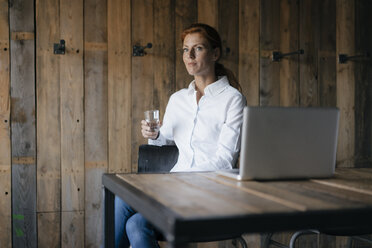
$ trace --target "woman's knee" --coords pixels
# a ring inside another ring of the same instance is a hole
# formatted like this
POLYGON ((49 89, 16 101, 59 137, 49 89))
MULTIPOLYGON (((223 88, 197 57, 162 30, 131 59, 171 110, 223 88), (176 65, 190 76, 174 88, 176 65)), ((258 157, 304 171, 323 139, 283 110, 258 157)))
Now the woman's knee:
POLYGON ((126 232, 129 239, 130 243, 134 248, 139 247, 144 247, 151 248, 149 247, 157 248, 159 247, 155 236, 154 230, 152 226, 142 215, 137 213, 138 214, 136 214, 129 218, 126 224, 126 232))
POLYGON ((135 233, 142 232, 148 228, 148 224, 146 220, 142 215, 137 213, 129 218, 126 224, 126 230, 128 235, 135 233))

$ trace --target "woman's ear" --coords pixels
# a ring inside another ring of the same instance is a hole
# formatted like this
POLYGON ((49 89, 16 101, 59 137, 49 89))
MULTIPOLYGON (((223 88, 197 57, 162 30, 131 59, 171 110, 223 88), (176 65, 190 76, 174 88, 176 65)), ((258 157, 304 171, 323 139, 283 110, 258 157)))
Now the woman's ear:
POLYGON ((221 49, 217 47, 217 48, 214 49, 213 56, 213 60, 216 61, 220 58, 221 54, 221 49))

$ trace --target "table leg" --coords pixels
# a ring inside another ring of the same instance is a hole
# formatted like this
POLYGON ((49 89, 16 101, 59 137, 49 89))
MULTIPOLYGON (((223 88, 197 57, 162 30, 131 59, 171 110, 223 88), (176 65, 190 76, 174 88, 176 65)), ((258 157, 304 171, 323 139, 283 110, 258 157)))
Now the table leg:
POLYGON ((115 195, 110 191, 106 188, 105 187, 104 200, 104 232, 104 236, 105 248, 113 248, 115 244, 114 233, 114 204, 115 195))

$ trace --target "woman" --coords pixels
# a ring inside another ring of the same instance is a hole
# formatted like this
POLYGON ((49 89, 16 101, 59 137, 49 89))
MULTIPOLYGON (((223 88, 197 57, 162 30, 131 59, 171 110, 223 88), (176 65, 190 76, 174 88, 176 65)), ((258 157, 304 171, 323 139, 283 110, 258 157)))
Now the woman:
MULTIPOLYGON (((146 121, 142 120, 141 125, 143 137, 148 138, 150 144, 163 145, 173 141, 179 149, 179 159, 170 172, 189 171, 206 171, 226 169, 231 169, 237 159, 240 146, 240 133, 242 122, 243 109, 246 103, 244 96, 240 93, 241 87, 231 72, 218 63, 221 56, 222 46, 220 36, 215 29, 205 24, 196 23, 184 30, 182 34, 183 50, 183 59, 188 73, 194 77, 188 88, 180 90, 171 96, 164 115, 163 124, 159 131, 152 132, 146 121)), ((117 247, 128 247, 130 242, 133 248, 158 247, 155 237, 155 232, 151 225, 138 213, 137 213, 119 198, 115 198, 115 241, 117 247)))

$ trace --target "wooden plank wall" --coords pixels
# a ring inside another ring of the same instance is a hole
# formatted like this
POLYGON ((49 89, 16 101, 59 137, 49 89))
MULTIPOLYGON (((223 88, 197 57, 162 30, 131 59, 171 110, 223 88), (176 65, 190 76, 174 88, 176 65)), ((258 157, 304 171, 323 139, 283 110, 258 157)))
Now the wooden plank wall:
MULTIPOLYGON (((361 59, 363 60, 355 62, 355 141, 355 165, 358 167, 363 167, 370 166, 372 158, 371 154, 372 152, 372 145, 371 141, 372 133, 372 112, 371 108, 372 104, 372 94, 371 96, 372 88, 372 60, 361 59)), ((369 11, 372 9, 372 1, 367 1, 359 0, 355 2, 355 50, 356 54, 363 54, 369 51, 369 56, 372 56, 372 18, 369 11)))
POLYGON ((60 72, 60 56, 53 55, 53 44, 60 42, 60 6, 58 0, 37 0, 36 5, 36 63, 37 125, 37 203, 38 247, 61 247, 61 132, 60 123, 61 119, 60 108, 60 84, 59 80, 60 72))
POLYGON ((61 56, 60 61, 60 73, 59 77, 60 87, 60 108, 61 120, 60 124, 61 132, 61 237, 62 247, 84 247, 84 212, 85 191, 84 151, 84 89, 83 56, 84 52, 83 48, 83 38, 84 34, 83 30, 83 0, 60 0, 60 37, 66 41, 66 54, 61 56))
POLYGON ((108 152, 109 172, 131 172, 131 167, 132 144, 131 135, 132 122, 131 103, 131 52, 131 2, 128 0, 109 0, 107 9, 108 35, 107 33, 108 51, 108 144, 109 148, 108 152))
MULTIPOLYGON (((372 3, 362 0, 181 0, 26 0, 0 1, 0 185, 2 190, 0 194, 0 246, 48 247, 99 247, 102 241, 102 200, 101 175, 106 172, 136 172, 138 145, 147 142, 141 137, 140 126, 144 109, 160 108, 162 118, 169 97, 174 91, 187 87, 192 78, 187 73, 182 60, 181 31, 191 23, 202 22, 212 25, 220 32, 224 48, 221 63, 234 72, 241 84, 249 105, 276 106, 338 106, 341 110, 337 165, 341 167, 360 166, 372 167, 372 79, 371 60, 362 59, 342 64, 337 63, 338 53, 353 55, 372 50, 372 3), (301 48, 305 50, 305 54, 287 57, 279 62, 272 62, 272 51, 291 52, 301 48), (152 43, 143 57, 132 57, 132 45, 146 45, 152 43), (53 45, 62 39, 66 40, 66 55, 53 55, 53 45)), ((331 245, 343 247, 345 239, 322 236, 319 243, 324 247, 331 245)), ((246 239, 253 248, 263 244, 265 236, 247 235, 246 239)), ((222 243, 193 244, 194 247, 235 247, 231 241, 222 243)), ((312 237, 298 241, 301 247, 312 247, 317 241, 312 237)), ((277 241, 288 241, 289 233, 278 233, 273 236, 277 241)))
POLYGON ((0 190, 0 238, 0 247, 11 247, 11 198, 12 200, 11 191, 11 147, 10 124, 10 66, 10 59, 9 15, 8 0, 0 0, 0 190))
POLYGON ((36 218, 36 134, 35 83, 35 52, 34 48, 35 44, 34 39, 34 0, 23 1, 12 1, 9 7, 11 40, 11 110, 12 152, 12 202, 13 236, 13 247, 37 247, 36 218))
POLYGON ((259 49, 260 57, 260 64, 259 73, 260 77, 259 84, 259 103, 263 106, 278 106, 280 103, 280 85, 278 82, 280 64, 271 62, 272 51, 280 51, 280 26, 279 15, 280 1, 274 0, 268 0, 264 1, 260 1, 260 25, 257 30, 260 34, 260 45, 259 49))
MULTIPOLYGON (((132 167, 136 169, 137 163, 137 153, 138 145, 145 142, 145 141, 142 137, 140 130, 140 123, 144 116, 143 112, 147 109, 159 108, 160 106, 153 106, 154 88, 154 69, 153 65, 154 51, 154 47, 146 50, 147 55, 144 57, 136 56, 138 57, 132 57, 132 88, 131 95, 136 97, 132 97, 132 109, 131 107, 132 117, 131 127, 132 135, 132 141, 131 145, 132 151, 132 167)), ((153 32, 154 14, 153 10, 154 6, 154 0, 139 0, 137 1, 132 1, 132 9, 131 16, 132 24, 131 29, 132 41, 132 45, 136 45, 145 46, 149 43, 154 44, 153 32)))
POLYGON ((103 224, 102 220, 103 206, 103 199, 102 188, 100 182, 103 173, 107 172, 108 162, 108 134, 107 130, 108 122, 107 106, 108 100, 108 89, 107 66, 108 61, 107 48, 107 1, 97 0, 86 0, 84 3, 84 68, 85 90, 84 94, 85 114, 85 135, 84 139, 85 149, 85 241, 85 247, 95 247, 103 241, 103 224))
MULTIPOLYGON (((218 17, 219 21, 218 26, 219 32, 221 36, 223 48, 222 51, 222 56, 219 62, 229 69, 238 77, 239 63, 239 0, 233 0, 231 1, 219 1, 218 10, 219 8, 218 17)), ((206 12, 209 10, 203 10, 206 12)))
POLYGON ((259 33, 260 25, 260 0, 240 0, 239 3, 239 20, 238 18, 239 28, 238 32, 239 36, 238 42, 239 46, 238 56, 238 74, 236 74, 241 85, 244 86, 242 90, 247 100, 247 105, 254 106, 259 105, 260 93, 260 31, 259 33))
POLYGON ((175 1, 175 8, 174 12, 175 16, 175 32, 174 30, 175 35, 174 39, 176 52, 175 55, 175 90, 179 90, 186 87, 188 83, 192 81, 192 77, 188 74, 183 62, 182 48, 181 35, 183 30, 193 23, 197 21, 197 0, 186 0, 184 1, 175 1))
MULTIPOLYGON (((341 167, 352 167, 354 163, 355 139, 355 115, 354 111, 355 105, 355 86, 354 63, 349 63, 343 64, 337 63, 336 69, 337 87, 337 105, 340 109, 340 127, 337 152, 337 164, 341 167)), ((341 0, 336 2, 336 54, 355 54, 355 1, 349 1, 341 0)))
POLYGON ((217 29, 218 29, 219 21, 219 0, 197 0, 197 15, 198 13, 197 20, 198 22, 205 23, 217 29))

